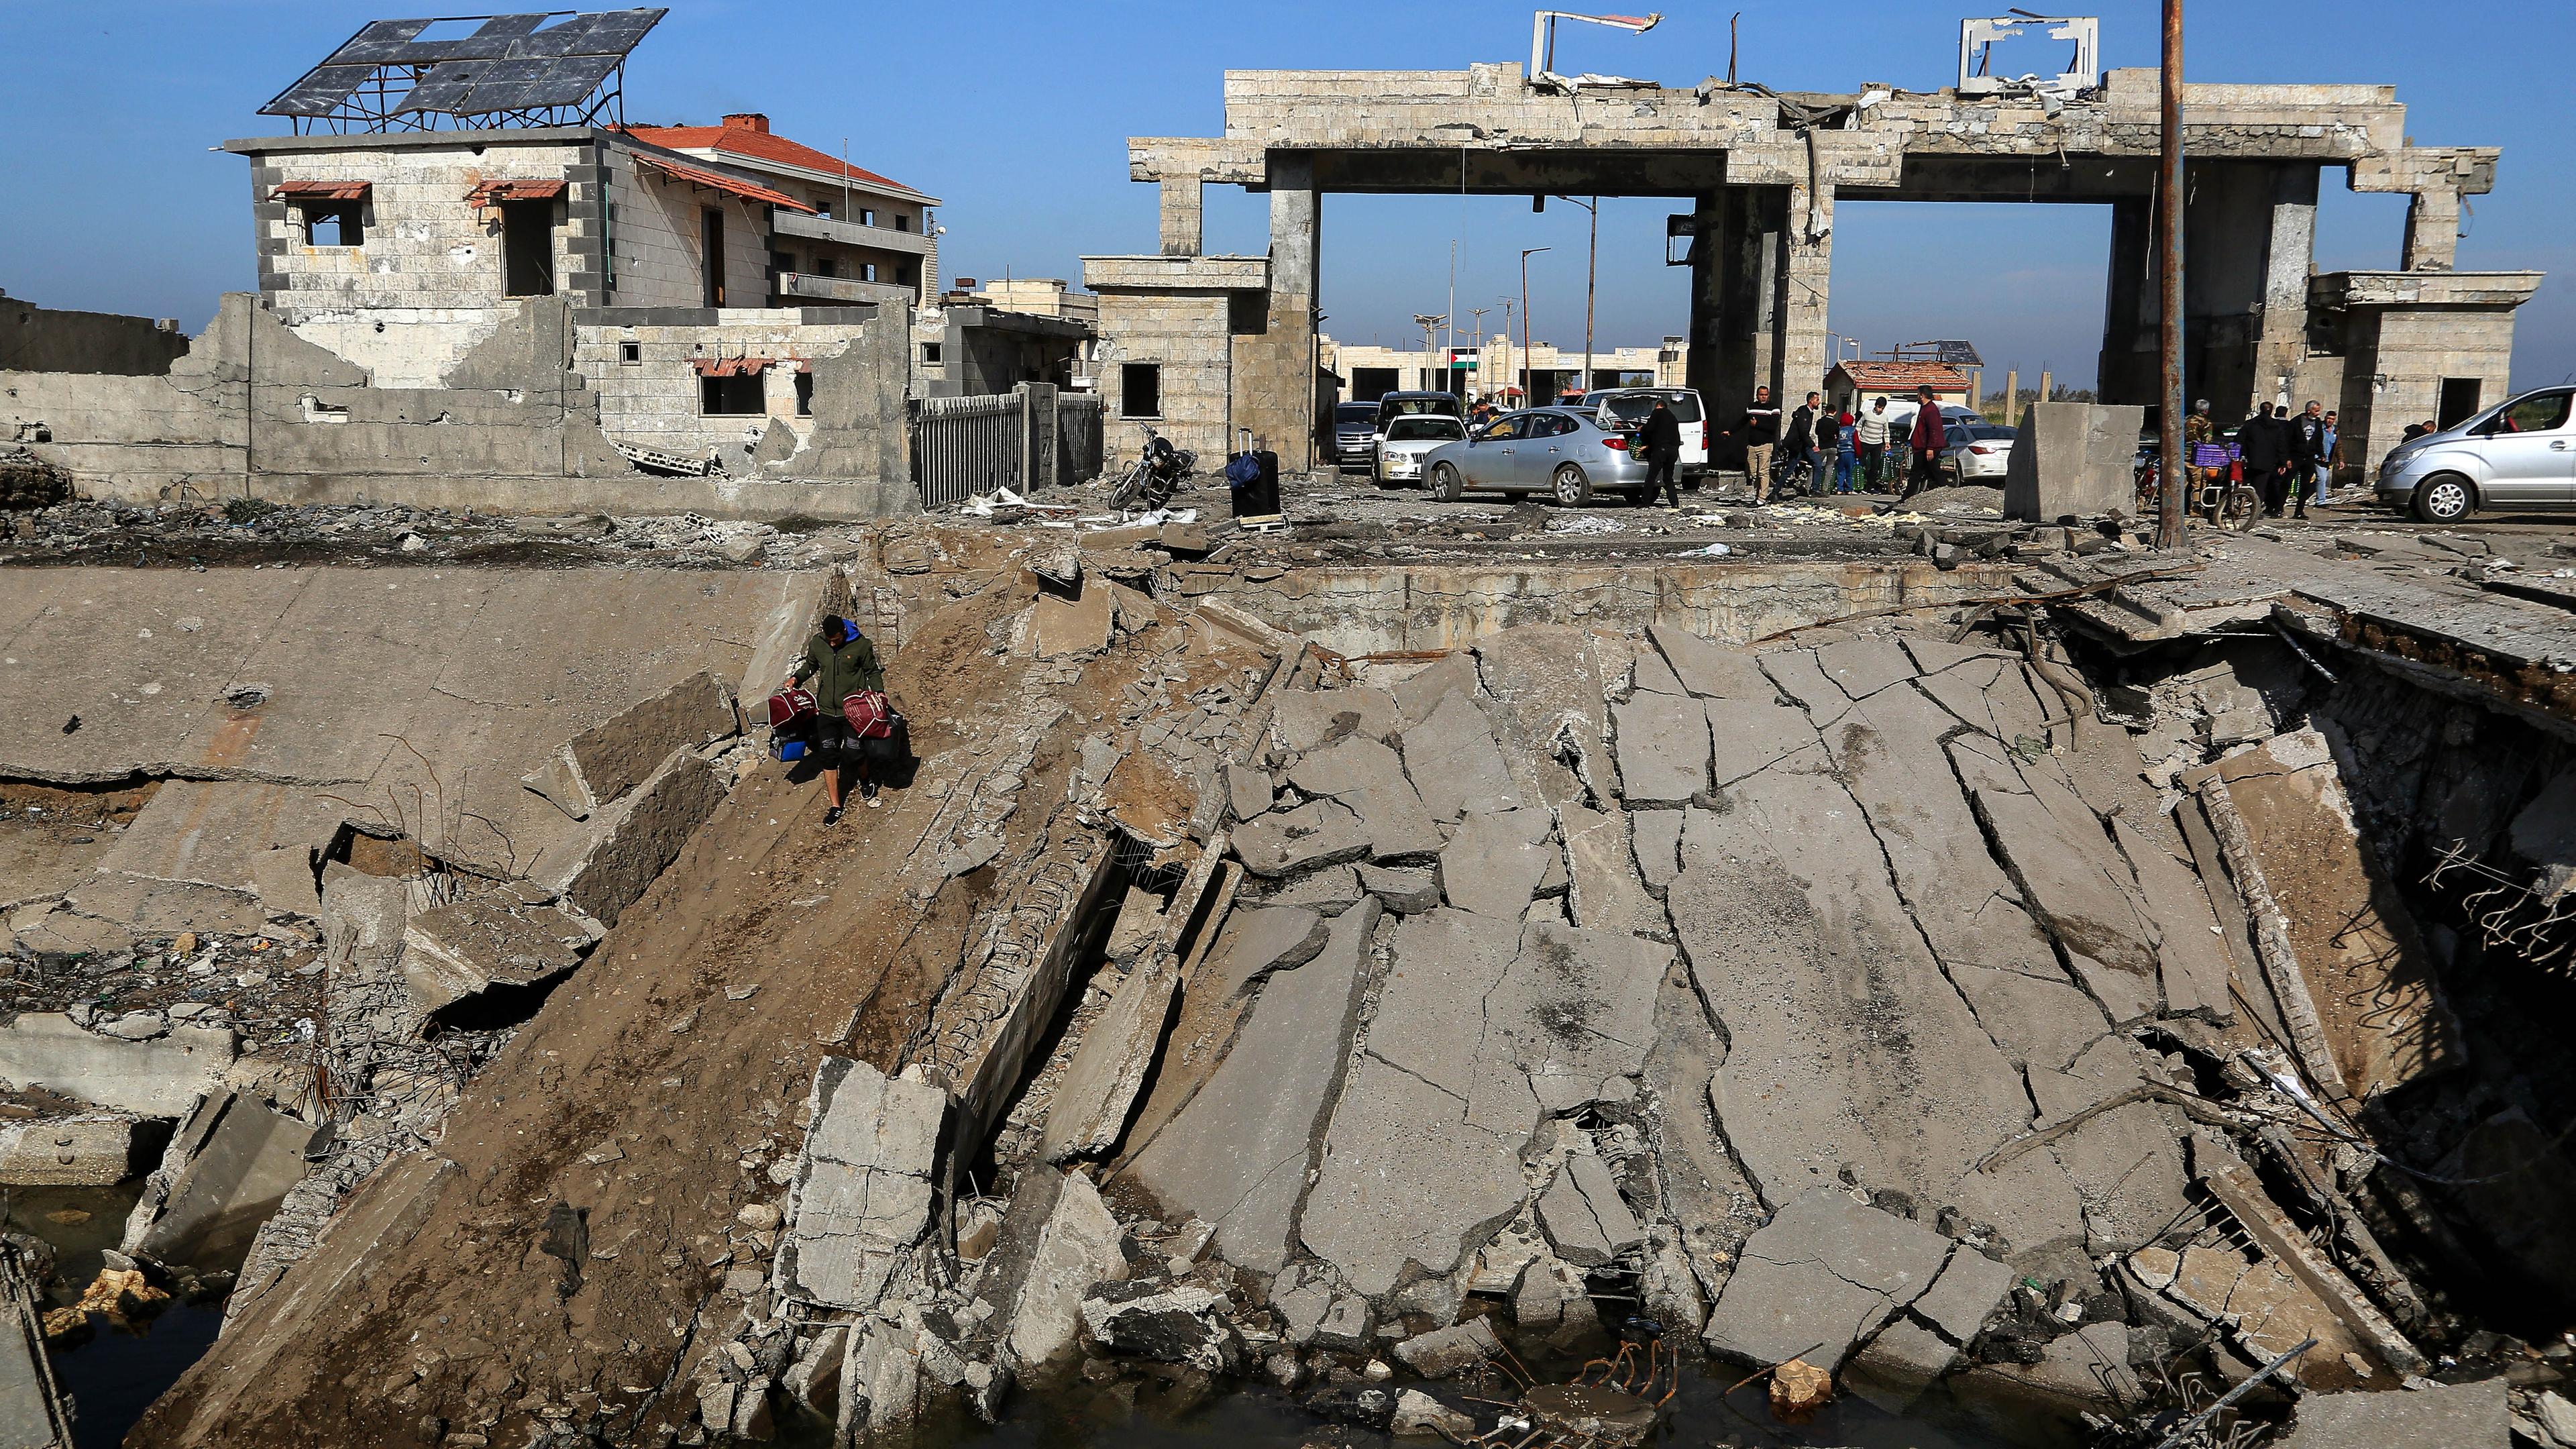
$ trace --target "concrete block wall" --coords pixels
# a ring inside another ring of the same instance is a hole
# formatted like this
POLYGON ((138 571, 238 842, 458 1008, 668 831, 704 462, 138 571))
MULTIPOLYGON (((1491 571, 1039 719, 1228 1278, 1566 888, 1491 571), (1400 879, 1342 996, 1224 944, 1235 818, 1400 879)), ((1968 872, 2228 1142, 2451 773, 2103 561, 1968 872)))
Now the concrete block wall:
MULTIPOLYGON (((638 166, 636 151, 623 146, 604 147, 602 169, 606 204, 613 209, 606 223, 611 285, 592 305, 700 308, 706 303, 702 212, 711 208, 724 212, 723 277, 729 309, 751 306, 767 300, 769 209, 729 194, 688 185, 638 166)), ((691 158, 685 163, 703 167, 709 163, 691 158)))
POLYGON ((0 440, 25 438, 38 457, 71 471, 78 486, 126 497, 219 497, 236 491, 248 465, 248 329, 253 300, 245 294, 229 295, 206 330, 159 376, 55 371, 0 371, 0 440))
POLYGON ((85 373, 154 376, 166 374, 174 362, 189 351, 189 341, 173 321, 81 311, 50 309, 0 295, 0 371, 85 373))
POLYGON ((573 362, 598 400, 600 426, 607 435, 620 441, 693 457, 760 442, 770 428, 782 423, 801 433, 812 426, 797 419, 795 390, 799 362, 838 356, 866 330, 904 327, 896 320, 824 324, 803 323, 804 309, 612 309, 583 314, 577 323, 573 362), (774 363, 761 373, 765 410, 759 417, 703 414, 697 359, 766 357, 774 363), (639 354, 635 362, 623 361, 623 349, 631 343, 639 354))
POLYGON ((505 294, 499 212, 467 204, 466 195, 483 180, 564 179, 576 182, 556 205, 555 266, 558 291, 582 296, 592 276, 572 246, 566 211, 582 208, 581 177, 591 170, 591 147, 572 141, 511 141, 507 132, 462 133, 454 147, 367 147, 273 152, 256 158, 252 169, 262 296, 290 326, 322 314, 357 308, 473 308, 499 305, 505 294), (300 208, 291 200, 270 200, 276 185, 290 181, 364 181, 370 184, 362 246, 308 246, 300 208))
POLYGON ((1102 291, 1100 329, 1104 344, 1099 365, 1100 391, 1104 399, 1104 447, 1111 457, 1131 456, 1143 439, 1135 424, 1146 420, 1177 446, 1197 451, 1204 460, 1221 456, 1228 447, 1232 369, 1229 292, 1150 293, 1102 291), (1160 416, 1148 419, 1126 418, 1122 368, 1131 362, 1160 364, 1160 416))

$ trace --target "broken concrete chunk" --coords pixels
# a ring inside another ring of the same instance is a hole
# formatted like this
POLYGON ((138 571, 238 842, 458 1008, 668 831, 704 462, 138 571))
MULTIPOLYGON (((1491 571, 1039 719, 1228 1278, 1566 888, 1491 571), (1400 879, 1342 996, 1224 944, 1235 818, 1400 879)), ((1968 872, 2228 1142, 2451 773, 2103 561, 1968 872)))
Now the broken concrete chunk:
MULTIPOLYGON (((1120 1138, 1168 1025, 1179 982, 1178 972, 1165 959, 1141 962, 1120 981, 1107 1008, 1093 1021, 1050 1098, 1040 1155, 1053 1163, 1110 1152, 1120 1138)), ((1315 934, 1319 950, 1322 936, 1320 919, 1315 934)))
POLYGON ((1271 725, 1284 749, 1301 755, 1349 736, 1382 740, 1398 730, 1395 702, 1384 692, 1364 685, 1324 691, 1292 689, 1277 693, 1271 725))
POLYGON ((787 1226, 778 1246, 772 1282, 782 1296, 839 1308, 862 1310, 874 1307, 901 1258, 927 1231, 934 1190, 932 1179, 947 1103, 944 1091, 912 1076, 889 1078, 864 1062, 827 1056, 818 1068, 807 1104, 811 1127, 791 1185, 787 1226))
POLYGON ((2504 1449, 2509 1441, 2507 1380, 2501 1376, 2472 1383, 2453 1385, 2431 1383, 2408 1392, 2354 1392, 2311 1395, 2300 1400, 2292 1429, 2281 1441, 2281 1449, 2463 1449, 2504 1449))
POLYGON ((1642 1245, 1646 1235, 1619 1194, 1614 1180, 1599 1159, 1587 1152, 1572 1153, 1554 1182, 1538 1197, 1537 1217, 1558 1257, 1584 1267, 1600 1267, 1642 1245))
POLYGON ((1437 821, 1453 821, 1473 813, 1519 808, 1522 801, 1484 714, 1465 692, 1455 691, 1446 694, 1420 726, 1407 731, 1404 738, 1404 765, 1426 808, 1437 821))
POLYGON ((1823 673, 1854 700, 1862 699, 1888 686, 1912 678, 1917 670, 1895 640, 1878 635, 1832 643, 1818 651, 1818 661, 1823 673))
POLYGON ((1296 878, 1266 898, 1265 904, 1277 906, 1302 906, 1311 908, 1328 917, 1336 916, 1368 895, 1352 865, 1342 864, 1318 869, 1296 878))
POLYGON ((1615 733, 1614 750, 1622 798, 1630 809, 1672 808, 1684 805, 1710 788, 1710 731, 1705 707, 1695 702, 1668 696, 1642 695, 1610 709, 1615 733))
POLYGON ((1228 761, 1222 767, 1229 806, 1236 821, 1249 821, 1267 811, 1275 798, 1274 782, 1266 771, 1238 762, 1228 761))
POLYGON ((1679 871, 1678 850, 1684 814, 1682 810, 1637 810, 1630 812, 1633 851, 1641 878, 1650 893, 1660 899, 1679 871))
POLYGON ((1078 1346, 1084 1294, 1095 1284, 1125 1280, 1128 1262, 1120 1248, 1121 1230, 1088 1177, 1076 1172, 1065 1175, 1053 1210, 1044 1225, 1012 1309, 1007 1343, 1014 1360, 1025 1369, 1039 1371, 1061 1364, 1078 1346))
POLYGON ((1400 914, 1416 914, 1436 908, 1440 903, 1440 884, 1437 872, 1429 867, 1407 868, 1364 865, 1359 867, 1357 877, 1362 888, 1376 895, 1390 911, 1400 914))
POLYGON ((1233 836, 1235 848, 1246 869, 1256 876, 1278 878, 1320 866, 1347 862, 1370 854, 1372 841, 1368 829, 1357 813, 1335 800, 1320 799, 1286 812, 1272 812, 1238 827, 1233 836))
POLYGON ((1517 919, 1526 912, 1557 850, 1553 838, 1554 822, 1548 811, 1537 807, 1473 813, 1441 851, 1438 869, 1444 895, 1451 905, 1483 914, 1517 919))
POLYGON ((224 1091, 207 1098, 182 1123, 126 1225, 123 1248, 169 1262, 207 1262, 247 1246, 258 1225, 269 1217, 309 1170, 305 1152, 317 1134, 317 1127, 233 1091, 224 1091))
POLYGON ((1627 813, 1607 814, 1570 803, 1558 809, 1559 830, 1565 842, 1565 856, 1571 864, 1568 901, 1577 924, 1618 934, 1669 935, 1668 921, 1662 909, 1651 899, 1632 862, 1627 813))
POLYGON ((1544 1252, 1527 1263, 1511 1293, 1511 1306, 1515 1325, 1523 1331, 1546 1334, 1552 1338, 1569 1340, 1598 1330, 1598 1314, 1589 1294, 1588 1283, 1579 1269, 1544 1252))
POLYGON ((1231 1372, 1241 1360, 1241 1343, 1223 1312, 1228 1299, 1196 1285, 1165 1286, 1148 1283, 1108 1283, 1093 1287, 1079 1307, 1085 1335, 1113 1354, 1196 1368, 1213 1375, 1231 1372))
POLYGON ((81 1113, 72 1115, 0 1122, 0 1187, 108 1186, 123 1181, 132 1174, 138 1152, 148 1151, 149 1136, 138 1142, 139 1123, 133 1117, 112 1113, 81 1113))
POLYGON ((1284 1267, 1323 1108, 1342 1073, 1355 1014, 1363 962, 1380 910, 1371 897, 1332 920, 1324 951, 1297 970, 1275 976, 1257 997, 1236 1041, 1197 1094, 1132 1160, 1127 1173, 1161 1203, 1169 1219, 1191 1214, 1217 1225, 1213 1250, 1232 1265, 1272 1274, 1284 1267))
POLYGON ((42 1089, 138 1116, 175 1118, 189 1111, 197 1097, 214 1091, 237 1054, 234 1032, 225 1028, 174 1024, 162 1038, 142 1043, 98 1037, 59 1013, 22 1013, 8 1027, 0 1027, 0 1083, 17 1090, 42 1089))
POLYGON ((264 911, 272 918, 319 919, 320 905, 316 875, 307 851, 298 847, 261 851, 251 857, 252 882, 264 911))
POLYGON ((1770 699, 1775 691, 1750 653, 1659 622, 1648 626, 1647 637, 1680 684, 1689 694, 1708 699, 1770 699))
POLYGON ((1930 1386, 1961 1359, 1961 1347, 1912 1319, 1901 1315, 1862 1347, 1845 1367, 1845 1383, 1849 1391, 1889 1414, 1902 1415, 1912 1408, 1930 1386))
POLYGON ((497 892, 457 900, 410 917, 403 933, 402 975, 423 1012, 434 1011, 497 986, 525 988, 546 983, 578 967, 593 940, 582 920, 556 906, 526 906, 497 892))
POLYGON ((1436 1437, 1455 1443, 1467 1442, 1476 1434, 1477 1424, 1473 1417, 1449 1406, 1428 1394, 1415 1389, 1405 1389, 1398 1392, 1393 1414, 1389 1422, 1389 1432, 1398 1437, 1436 1437))
POLYGON ((1087 656, 1106 648, 1111 632, 1115 602, 1112 588, 1103 580, 1084 581, 1074 598, 1052 591, 1040 591, 1033 602, 1030 634, 1038 659, 1050 659, 1087 656))
POLYGON ((1965 1245, 1956 1247, 1930 1288, 1911 1305, 1911 1311, 1961 1346, 1971 1341, 2010 1290, 2015 1277, 2011 1268, 1965 1245))
POLYGON ((1712 1351, 1764 1366, 1794 1357, 1837 1369, 1857 1343, 1925 1291, 1948 1257, 1949 1243, 1939 1235, 1854 1199, 1850 1191, 1820 1187, 1794 1200, 1745 1243, 1737 1268, 1721 1293, 1703 1336, 1712 1351))
POLYGON ((1124 965, 1133 962, 1154 943, 1163 924, 1164 898, 1131 884, 1127 889, 1105 947, 1105 953, 1110 961, 1124 965))
MULTIPOLYGON (((565 747, 593 808, 614 803, 655 774, 673 752, 737 734, 739 723, 731 691, 711 673, 701 671, 574 737, 565 747)), ((555 797, 532 783, 540 794, 555 797)))
POLYGON ((1208 964, 1207 976, 1221 996, 1230 997, 1245 992, 1273 972, 1301 967, 1321 952, 1329 936, 1328 918, 1308 907, 1273 907, 1242 909, 1229 914, 1208 964))
POLYGON ((1425 723, 1449 694, 1458 693, 1472 702, 1482 685, 1474 651, 1467 649, 1456 649, 1394 685, 1391 692, 1400 729, 1409 731, 1425 723))
POLYGON ((1462 1323, 1413 1336, 1398 1343, 1393 1351, 1411 1370, 1427 1379, 1449 1378, 1470 1370, 1501 1354, 1501 1344, 1487 1318, 1479 1316, 1462 1323))

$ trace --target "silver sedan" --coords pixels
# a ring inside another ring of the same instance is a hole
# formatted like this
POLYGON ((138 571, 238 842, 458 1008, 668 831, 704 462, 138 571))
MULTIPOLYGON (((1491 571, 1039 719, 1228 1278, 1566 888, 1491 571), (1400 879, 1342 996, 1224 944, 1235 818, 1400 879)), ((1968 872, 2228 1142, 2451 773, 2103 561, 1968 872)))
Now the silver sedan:
POLYGON ((1428 451, 1422 463, 1432 498, 1454 502, 1472 490, 1515 494, 1545 491, 1562 507, 1587 507, 1599 493, 1624 493, 1637 500, 1644 499, 1648 464, 1635 452, 1630 435, 1602 428, 1591 414, 1568 408, 1539 408, 1503 415, 1463 439, 1428 451))

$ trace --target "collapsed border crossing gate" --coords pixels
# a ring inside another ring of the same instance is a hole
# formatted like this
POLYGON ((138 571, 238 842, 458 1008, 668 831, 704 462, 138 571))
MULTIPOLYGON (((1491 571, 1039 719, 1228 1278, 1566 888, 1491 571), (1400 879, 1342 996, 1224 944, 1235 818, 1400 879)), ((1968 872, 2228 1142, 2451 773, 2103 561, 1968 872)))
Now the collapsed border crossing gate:
POLYGON ((1023 494, 1040 487, 1089 481, 1101 472, 1103 449, 1103 401, 1096 395, 1067 393, 1048 383, 1021 383, 1008 394, 914 400, 911 422, 915 481, 924 509, 938 509, 1004 487, 1023 494))

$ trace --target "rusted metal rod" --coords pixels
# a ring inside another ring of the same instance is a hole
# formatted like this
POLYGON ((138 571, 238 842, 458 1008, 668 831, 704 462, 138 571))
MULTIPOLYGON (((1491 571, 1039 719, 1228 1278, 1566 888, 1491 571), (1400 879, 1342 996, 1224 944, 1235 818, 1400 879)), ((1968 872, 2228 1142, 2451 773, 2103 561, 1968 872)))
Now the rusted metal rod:
POLYGON ((2187 551, 2183 503, 2184 475, 2183 279, 2184 145, 2182 109, 2183 0, 2163 0, 2163 28, 2160 78, 2161 104, 2159 185, 2155 205, 2159 299, 2160 398, 2158 550, 2187 551))

